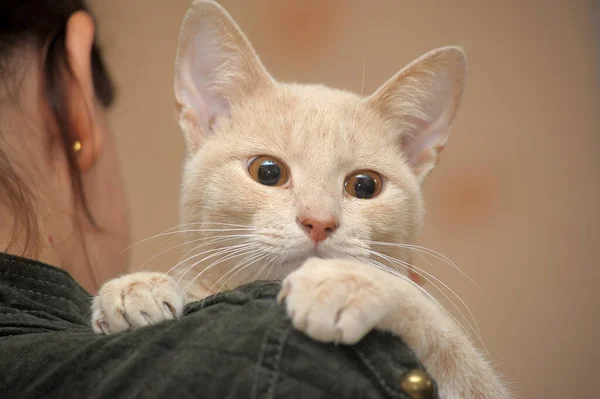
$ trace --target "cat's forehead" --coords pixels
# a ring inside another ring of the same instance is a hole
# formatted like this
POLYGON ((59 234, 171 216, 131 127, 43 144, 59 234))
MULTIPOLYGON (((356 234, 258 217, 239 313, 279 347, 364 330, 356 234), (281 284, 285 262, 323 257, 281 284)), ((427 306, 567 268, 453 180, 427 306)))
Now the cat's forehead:
POLYGON ((251 100, 238 110, 234 118, 238 120, 234 135, 241 133, 244 137, 238 137, 245 140, 245 146, 255 146, 257 151, 272 151, 271 155, 300 160, 310 158, 311 164, 317 167, 326 164, 334 166, 346 163, 360 163, 368 167, 376 161, 381 163, 398 157, 399 148, 386 131, 388 127, 383 119, 367 107, 360 97, 353 93, 316 85, 282 85, 251 100))

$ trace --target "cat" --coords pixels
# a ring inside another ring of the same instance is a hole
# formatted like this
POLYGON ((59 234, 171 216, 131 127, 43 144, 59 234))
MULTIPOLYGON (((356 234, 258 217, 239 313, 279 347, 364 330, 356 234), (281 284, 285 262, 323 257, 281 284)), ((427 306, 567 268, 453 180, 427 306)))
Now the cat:
POLYGON ((437 382, 441 398, 510 398, 509 392, 491 366, 451 317, 406 276, 413 242, 423 224, 422 182, 435 165, 445 144, 462 95, 466 71, 466 57, 459 47, 438 48, 413 61, 367 97, 318 85, 287 84, 275 81, 263 66, 245 35, 220 5, 204 0, 194 2, 183 21, 176 61, 175 93, 178 115, 187 148, 181 194, 181 218, 192 255, 175 268, 181 276, 196 272, 195 278, 183 283, 166 274, 141 271, 106 282, 93 301, 92 324, 97 333, 109 334, 179 317, 186 302, 251 281, 262 273, 272 279, 283 279, 279 297, 295 327, 317 341, 354 344, 375 328, 402 336, 437 382))

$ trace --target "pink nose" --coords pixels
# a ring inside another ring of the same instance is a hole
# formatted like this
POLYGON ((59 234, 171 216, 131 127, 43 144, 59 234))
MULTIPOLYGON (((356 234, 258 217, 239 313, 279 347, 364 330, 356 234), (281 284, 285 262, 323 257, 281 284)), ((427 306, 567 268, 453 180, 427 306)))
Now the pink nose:
POLYGON ((338 222, 333 219, 323 221, 310 218, 297 218, 298 223, 309 236, 311 240, 312 240, 316 243, 323 241, 332 233, 338 228, 338 222))

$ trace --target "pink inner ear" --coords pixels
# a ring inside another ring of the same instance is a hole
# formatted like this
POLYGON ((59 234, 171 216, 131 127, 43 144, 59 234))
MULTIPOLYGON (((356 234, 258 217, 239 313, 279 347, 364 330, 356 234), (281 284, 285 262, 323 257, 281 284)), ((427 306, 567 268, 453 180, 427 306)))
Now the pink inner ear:
POLYGON ((435 120, 428 122, 420 118, 413 118, 409 123, 413 127, 402 135, 402 147, 406 157, 416 174, 420 176, 435 166, 438 154, 444 146, 448 138, 449 130, 447 112, 441 112, 435 120))
POLYGON ((230 106, 262 85, 270 84, 273 80, 263 67, 245 36, 224 9, 215 3, 196 0, 186 15, 181 31, 177 56, 175 89, 180 112, 180 122, 191 148, 200 146, 207 135, 211 134, 215 123, 221 116, 228 117, 230 113, 230 106))
POLYGON ((417 158, 410 161, 414 172, 419 177, 430 170, 436 165, 437 161, 437 156, 438 152, 432 148, 431 150, 427 150, 420 153, 417 158))
POLYGON ((214 75, 210 69, 211 65, 208 61, 198 57, 209 55, 189 53, 186 57, 182 57, 178 67, 178 71, 176 83, 176 95, 182 111, 180 118, 186 123, 187 129, 184 125, 185 134, 191 149, 195 150, 201 145, 206 136, 210 134, 214 123, 220 115, 229 115, 229 103, 226 97, 226 93, 218 91, 214 82, 208 79, 214 75))

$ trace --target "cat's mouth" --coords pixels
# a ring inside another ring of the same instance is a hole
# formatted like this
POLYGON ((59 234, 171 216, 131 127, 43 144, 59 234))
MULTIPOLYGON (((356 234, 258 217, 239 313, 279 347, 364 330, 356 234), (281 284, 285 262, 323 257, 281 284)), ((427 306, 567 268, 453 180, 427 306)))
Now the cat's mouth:
POLYGON ((290 271, 290 272, 303 264, 307 259, 312 258, 328 259, 333 258, 344 258, 348 256, 336 248, 326 241, 315 244, 314 242, 307 242, 297 246, 294 252, 290 251, 286 254, 287 256, 280 258, 280 266, 290 271))
POLYGON ((322 258, 320 259, 329 258, 333 256, 325 249, 324 249, 322 245, 313 245, 307 248, 306 247, 298 251, 291 259, 296 262, 302 263, 310 258, 322 258))
POLYGON ((309 253, 307 257, 307 258, 312 257, 323 258, 327 258, 331 257, 329 253, 325 250, 321 244, 316 244, 309 253))

